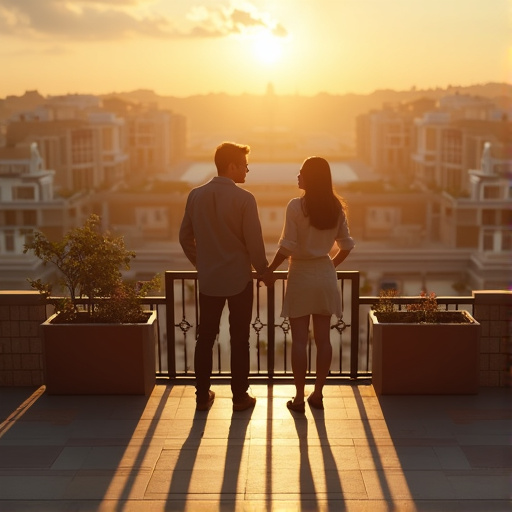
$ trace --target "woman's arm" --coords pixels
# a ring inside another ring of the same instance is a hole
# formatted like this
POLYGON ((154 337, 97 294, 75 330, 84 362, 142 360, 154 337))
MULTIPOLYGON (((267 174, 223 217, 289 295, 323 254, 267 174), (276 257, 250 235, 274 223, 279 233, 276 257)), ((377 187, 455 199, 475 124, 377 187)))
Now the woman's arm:
POLYGON ((336 267, 342 263, 347 257, 351 251, 351 249, 346 250, 342 250, 340 249, 332 259, 334 266, 336 267))
POLYGON ((264 274, 262 274, 261 279, 265 284, 267 286, 273 285, 276 279, 272 273, 289 257, 278 250, 275 254, 272 261, 264 274))

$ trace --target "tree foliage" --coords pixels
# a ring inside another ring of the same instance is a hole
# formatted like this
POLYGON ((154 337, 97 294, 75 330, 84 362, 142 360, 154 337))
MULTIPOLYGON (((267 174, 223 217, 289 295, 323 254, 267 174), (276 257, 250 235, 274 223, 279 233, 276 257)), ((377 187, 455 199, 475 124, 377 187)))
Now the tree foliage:
POLYGON ((82 227, 73 228, 57 241, 51 241, 41 232, 36 232, 32 241, 25 245, 24 253, 31 251, 46 264, 51 263, 59 270, 55 283, 45 283, 40 280, 29 280, 32 287, 46 296, 50 296, 55 284, 67 290, 71 307, 62 302, 58 308, 68 320, 79 313, 79 302, 86 298, 87 311, 99 321, 122 322, 140 318, 141 307, 138 299, 146 294, 149 287, 157 286, 154 280, 150 285, 141 287, 123 281, 121 270, 129 270, 131 261, 135 256, 135 252, 126 249, 123 237, 113 235, 109 232, 102 232, 100 228, 101 218, 97 215, 91 214, 82 227), (117 313, 109 313, 109 308, 117 311, 117 313))

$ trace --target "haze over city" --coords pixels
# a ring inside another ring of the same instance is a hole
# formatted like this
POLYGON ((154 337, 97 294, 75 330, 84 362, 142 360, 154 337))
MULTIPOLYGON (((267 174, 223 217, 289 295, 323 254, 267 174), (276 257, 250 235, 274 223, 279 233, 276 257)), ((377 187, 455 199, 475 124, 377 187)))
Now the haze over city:
POLYGON ((334 94, 367 94, 380 89, 408 90, 412 88, 424 89, 454 85, 465 86, 485 82, 510 83, 512 52, 510 43, 512 4, 511 0, 250 0, 189 1, 145 0, 0 0, 0 66, 4 71, 0 85, 0 97, 23 94, 25 90, 37 89, 44 95, 76 93, 100 94, 148 88, 162 95, 186 96, 216 92, 262 94, 270 81, 278 94, 314 95, 323 92, 334 94))

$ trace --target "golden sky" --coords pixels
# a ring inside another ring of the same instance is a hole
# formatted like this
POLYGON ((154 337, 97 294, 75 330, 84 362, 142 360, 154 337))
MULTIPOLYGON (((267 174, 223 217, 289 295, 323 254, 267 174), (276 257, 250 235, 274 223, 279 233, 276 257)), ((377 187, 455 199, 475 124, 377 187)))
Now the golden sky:
POLYGON ((45 95, 76 93, 102 94, 145 88, 163 95, 185 96, 223 92, 230 94, 262 94, 271 82, 277 94, 368 93, 378 89, 402 90, 495 82, 512 82, 512 0, 147 0, 0 0, 0 96, 19 95, 34 89, 45 95))

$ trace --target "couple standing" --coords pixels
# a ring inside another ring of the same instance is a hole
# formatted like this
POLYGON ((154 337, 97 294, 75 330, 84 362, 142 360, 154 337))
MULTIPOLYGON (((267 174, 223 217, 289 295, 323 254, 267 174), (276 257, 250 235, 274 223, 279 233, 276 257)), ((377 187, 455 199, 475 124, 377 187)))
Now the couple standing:
POLYGON ((341 299, 335 269, 348 255, 354 245, 348 229, 345 207, 342 201, 333 191, 329 164, 324 158, 312 157, 305 160, 298 176, 298 186, 305 194, 288 202, 284 228, 273 261, 268 266, 255 197, 235 184, 244 183, 248 170, 249 146, 225 142, 217 147, 214 160, 218 175, 205 184, 192 190, 188 197, 179 237, 184 253, 198 271, 199 289, 199 325, 194 358, 196 381, 196 410, 209 410, 216 395, 210 388, 213 346, 218 333, 222 312, 227 300, 229 310, 233 411, 241 411, 254 407, 256 399, 249 394, 249 339, 253 300, 252 267, 267 286, 274 283, 273 271, 285 260, 289 259, 288 280, 281 316, 289 318, 292 336, 292 366, 297 395, 286 404, 289 409, 298 412, 305 412, 305 387, 309 325, 311 315, 317 352, 315 389, 307 398, 311 407, 323 409, 322 390, 331 365, 332 351, 329 335, 331 315, 341 316, 341 299), (335 241, 339 250, 331 260, 329 253, 335 241))

